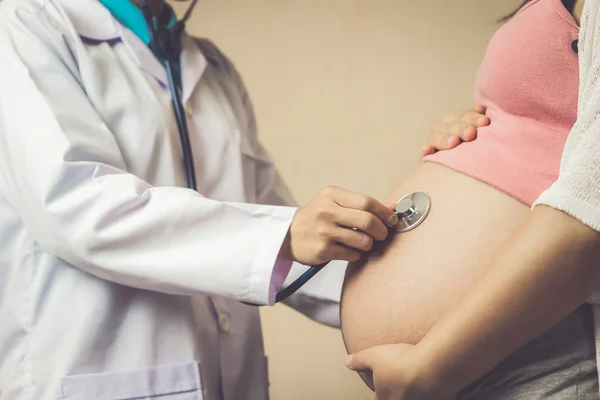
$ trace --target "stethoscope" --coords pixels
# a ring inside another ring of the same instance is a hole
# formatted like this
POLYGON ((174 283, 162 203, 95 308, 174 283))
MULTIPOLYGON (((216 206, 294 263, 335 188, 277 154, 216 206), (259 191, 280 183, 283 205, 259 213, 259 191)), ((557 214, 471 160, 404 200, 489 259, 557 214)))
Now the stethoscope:
MULTIPOLYGON (((184 161, 188 187, 193 190, 197 191, 194 161, 189 138, 189 132, 185 115, 185 110, 181 96, 181 75, 176 73, 181 50, 180 41, 180 36, 185 27, 185 23, 189 18, 198 0, 193 0, 183 18, 170 27, 153 15, 145 0, 141 0, 140 5, 150 33, 150 47, 154 54, 163 64, 167 74, 168 86, 172 100, 172 104, 178 127, 184 161)), ((429 196, 422 192, 415 192, 405 196, 397 202, 395 212, 398 216, 399 222, 395 228, 399 232, 405 232, 413 229, 421 223, 429 213, 431 202, 429 196)), ((328 263, 312 266, 288 286, 277 293, 275 302, 279 303, 293 294, 324 268, 328 263)), ((241 303, 252 306, 258 306, 258 304, 243 302, 241 303)))

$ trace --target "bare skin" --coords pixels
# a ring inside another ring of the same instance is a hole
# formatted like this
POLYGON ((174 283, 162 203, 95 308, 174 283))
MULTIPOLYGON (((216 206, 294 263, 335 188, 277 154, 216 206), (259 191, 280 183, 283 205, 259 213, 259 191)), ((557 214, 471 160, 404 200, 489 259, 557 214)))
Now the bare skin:
MULTIPOLYGON (((386 343, 418 343, 447 312, 458 304, 487 271, 493 259, 503 248, 503 244, 514 234, 530 213, 527 206, 485 184, 438 165, 425 163, 386 200, 394 201, 410 191, 423 190, 430 194, 434 206, 429 217, 417 230, 401 235, 393 235, 385 246, 380 246, 371 254, 348 268, 342 299, 341 321, 345 343, 350 353, 386 343)), ((433 135, 431 144, 434 148, 455 147, 462 140, 472 140, 477 136, 470 129, 467 139, 453 131, 446 135, 433 135), (455 137, 458 143, 452 143, 451 137, 455 137)), ((578 0, 572 16, 580 22, 584 1, 578 0)), ((478 115, 473 115, 471 123, 474 127, 478 115)), ((424 154, 430 153, 432 149, 425 149, 424 154)))
POLYGON ((393 200, 413 191, 425 191, 432 199, 432 208, 427 220, 417 229, 403 234, 391 235, 389 242, 377 248, 367 257, 349 266, 343 292, 341 314, 342 329, 346 346, 351 353, 381 344, 392 343, 417 343, 446 312, 461 299, 475 281, 480 278, 496 253, 529 213, 528 207, 507 195, 476 180, 436 164, 426 162, 390 196, 389 200, 393 200))
POLYGON ((578 0, 575 4, 573 15, 578 25, 580 24, 585 1, 583 0, 578 0))

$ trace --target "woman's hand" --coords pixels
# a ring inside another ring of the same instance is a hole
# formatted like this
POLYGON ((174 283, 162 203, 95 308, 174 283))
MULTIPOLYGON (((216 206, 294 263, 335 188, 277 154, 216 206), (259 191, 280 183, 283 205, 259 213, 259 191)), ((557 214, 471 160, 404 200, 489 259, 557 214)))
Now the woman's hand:
POLYGON ((477 135, 477 128, 489 125, 490 121, 485 114, 487 108, 482 105, 477 105, 471 110, 450 113, 437 125, 433 129, 429 137, 428 142, 422 149, 422 157, 435 153, 437 151, 451 149, 457 146, 464 141, 468 142, 476 139, 477 135))
POLYGON ((394 344, 374 347, 349 356, 346 362, 348 368, 358 372, 372 373, 375 392, 370 400, 452 400, 456 399, 456 394, 436 387, 433 379, 428 378, 426 366, 420 363, 416 346, 405 344, 394 344))

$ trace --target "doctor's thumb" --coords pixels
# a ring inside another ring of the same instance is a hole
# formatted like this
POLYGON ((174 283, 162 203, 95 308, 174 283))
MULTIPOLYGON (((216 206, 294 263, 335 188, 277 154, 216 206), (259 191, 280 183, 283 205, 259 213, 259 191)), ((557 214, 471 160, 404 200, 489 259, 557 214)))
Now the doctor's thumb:
POLYGON ((390 209, 394 211, 395 211, 396 207, 396 203, 384 203, 385 206, 390 209))

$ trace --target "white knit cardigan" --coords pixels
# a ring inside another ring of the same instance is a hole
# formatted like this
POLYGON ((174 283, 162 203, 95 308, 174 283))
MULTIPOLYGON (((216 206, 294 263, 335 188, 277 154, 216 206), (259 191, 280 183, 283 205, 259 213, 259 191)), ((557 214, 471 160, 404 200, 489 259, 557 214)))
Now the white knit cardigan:
MULTIPOLYGON (((562 157, 559 176, 556 182, 540 196, 533 206, 546 205, 562 211, 576 218, 596 230, 600 231, 600 0, 586 0, 582 16, 579 43, 580 82, 577 120, 568 137, 562 157)), ((592 304, 594 318, 596 345, 596 359, 600 367, 600 291, 592 296, 588 302, 592 304)))

